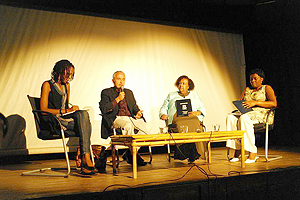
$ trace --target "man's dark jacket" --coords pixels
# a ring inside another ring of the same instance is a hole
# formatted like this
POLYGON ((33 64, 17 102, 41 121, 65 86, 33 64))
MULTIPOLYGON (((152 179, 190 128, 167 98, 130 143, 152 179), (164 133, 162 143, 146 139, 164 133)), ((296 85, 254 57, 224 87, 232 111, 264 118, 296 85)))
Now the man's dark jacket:
MULTIPOLYGON (((119 94, 116 90, 116 87, 113 87, 102 90, 101 95, 101 101, 100 99, 99 106, 102 114, 101 133, 101 137, 105 139, 106 139, 111 135, 113 134, 112 127, 113 122, 116 118, 116 117, 119 112, 119 106, 117 106, 113 108, 112 102, 117 98, 119 94)), ((136 105, 136 101, 135 99, 132 91, 128 89, 124 89, 126 102, 127 102, 127 106, 131 114, 131 118, 135 116, 139 110, 138 106, 136 105)))

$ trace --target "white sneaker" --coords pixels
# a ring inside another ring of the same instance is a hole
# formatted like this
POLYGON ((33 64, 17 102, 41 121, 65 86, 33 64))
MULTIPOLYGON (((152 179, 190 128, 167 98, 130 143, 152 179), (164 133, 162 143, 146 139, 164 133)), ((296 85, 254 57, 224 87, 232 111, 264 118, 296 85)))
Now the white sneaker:
POLYGON ((255 158, 256 159, 252 160, 248 158, 245 162, 246 163, 255 163, 256 161, 259 157, 255 157, 255 158))
POLYGON ((232 158, 228 161, 233 162, 238 162, 239 160, 239 158, 235 157, 232 158))

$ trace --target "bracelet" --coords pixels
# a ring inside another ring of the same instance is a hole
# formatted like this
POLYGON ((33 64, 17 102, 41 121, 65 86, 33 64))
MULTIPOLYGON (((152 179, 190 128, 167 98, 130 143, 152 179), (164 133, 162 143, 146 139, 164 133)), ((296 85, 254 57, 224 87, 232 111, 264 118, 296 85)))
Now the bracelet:
POLYGON ((65 109, 65 113, 67 113, 67 109, 65 109))
POLYGON ((62 116, 61 108, 59 111, 62 116))

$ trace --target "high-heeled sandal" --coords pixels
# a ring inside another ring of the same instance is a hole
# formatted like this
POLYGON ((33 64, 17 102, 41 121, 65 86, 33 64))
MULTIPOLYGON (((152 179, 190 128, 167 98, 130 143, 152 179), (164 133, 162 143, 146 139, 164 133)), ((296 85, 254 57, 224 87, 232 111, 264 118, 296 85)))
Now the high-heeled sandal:
POLYGON ((92 175, 96 174, 96 171, 94 166, 90 167, 92 166, 88 166, 85 158, 85 157, 84 153, 82 156, 81 154, 81 159, 82 161, 80 167, 81 165, 81 169, 80 173, 86 175, 92 175))
POLYGON ((85 162, 85 164, 83 163, 82 162, 81 167, 85 167, 83 168, 87 169, 91 171, 96 169, 95 168, 93 165, 92 167, 88 166, 85 162))
MULTIPOLYGON (((96 168, 93 166, 88 166, 85 156, 85 154, 81 155, 81 161, 82 159, 81 166, 83 166, 87 169, 89 170, 93 170, 96 168)), ((89 154, 88 156, 90 156, 89 154)))
POLYGON ((87 175, 95 175, 96 174, 95 169, 94 167, 90 167, 86 165, 88 164, 83 164, 82 162, 81 167, 80 174, 87 175))

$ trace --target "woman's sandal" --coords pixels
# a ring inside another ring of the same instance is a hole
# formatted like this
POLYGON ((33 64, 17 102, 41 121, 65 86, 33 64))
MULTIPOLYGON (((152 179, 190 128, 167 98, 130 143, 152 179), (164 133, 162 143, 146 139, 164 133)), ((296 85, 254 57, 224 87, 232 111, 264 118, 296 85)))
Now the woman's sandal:
MULTIPOLYGON (((96 170, 94 166, 91 167, 87 164, 85 156, 87 155, 84 154, 82 155, 81 156, 81 161, 82 159, 81 165, 81 169, 80 173, 84 175, 92 175, 96 174, 97 171, 96 170)), ((89 153, 88 156, 90 156, 89 153)))
POLYGON ((83 164, 82 162, 81 167, 80 174, 85 175, 92 175, 97 174, 95 172, 95 168, 94 167, 90 167, 86 165, 88 164, 83 164))
POLYGON ((230 157, 229 162, 236 162, 240 161, 240 159, 236 157, 232 157, 234 158, 231 158, 230 157))
POLYGON ((255 163, 256 161, 259 157, 257 156, 252 160, 248 158, 248 159, 244 162, 248 164, 251 163, 255 163))

